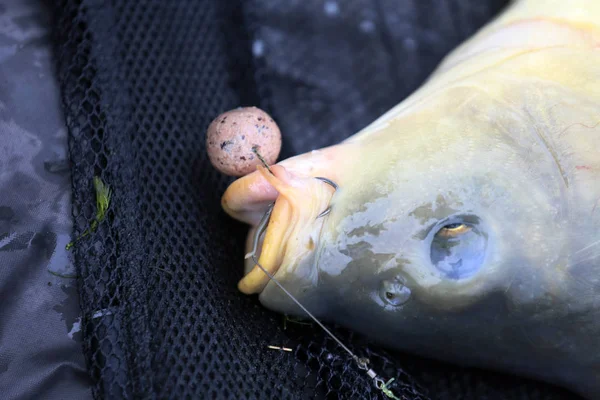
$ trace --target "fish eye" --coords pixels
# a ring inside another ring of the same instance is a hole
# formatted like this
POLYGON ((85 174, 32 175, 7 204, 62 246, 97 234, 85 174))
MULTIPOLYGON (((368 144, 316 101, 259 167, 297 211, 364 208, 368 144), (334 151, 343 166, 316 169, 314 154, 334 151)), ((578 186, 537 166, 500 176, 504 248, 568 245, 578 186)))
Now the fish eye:
POLYGON ((399 306, 405 304, 409 299, 411 294, 411 290, 406 286, 402 280, 398 279, 390 280, 383 281, 381 287, 380 291, 380 295, 383 301, 387 304, 393 306, 399 306))
POLYGON ((430 255, 431 261, 437 270, 444 274, 446 278, 458 280, 468 278, 476 274, 483 264, 487 247, 487 236, 482 233, 477 223, 473 223, 466 221, 452 221, 443 224, 435 233, 431 244, 430 255))

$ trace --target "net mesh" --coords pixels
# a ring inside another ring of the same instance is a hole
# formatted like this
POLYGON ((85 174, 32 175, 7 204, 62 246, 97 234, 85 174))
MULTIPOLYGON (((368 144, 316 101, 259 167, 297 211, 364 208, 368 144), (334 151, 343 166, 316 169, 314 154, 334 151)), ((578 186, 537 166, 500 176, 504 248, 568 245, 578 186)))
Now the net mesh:
MULTIPOLYGON (((505 2, 408 1, 399 6, 395 0, 309 1, 140 0, 136 1, 64 0, 55 2, 58 68, 70 141, 75 235, 82 235, 96 215, 93 176, 98 176, 114 190, 108 215, 93 234, 77 242, 73 250, 79 276, 84 351, 97 398, 347 398, 384 399, 369 379, 318 327, 291 323, 262 307, 254 297, 243 296, 235 289, 242 272, 246 227, 228 218, 220 208, 220 197, 230 180, 214 170, 204 152, 204 131, 217 114, 240 105, 257 105, 272 114, 283 131, 282 158, 332 144, 356 132, 407 95, 425 79, 444 54, 495 15, 505 2), (269 345, 290 347, 292 353, 267 349, 269 345)), ((457 368, 388 352, 338 327, 331 328, 355 353, 371 358, 371 365, 383 378, 396 378, 391 388, 399 398, 409 399, 503 398, 538 399, 565 398, 565 393, 526 380, 457 368)))

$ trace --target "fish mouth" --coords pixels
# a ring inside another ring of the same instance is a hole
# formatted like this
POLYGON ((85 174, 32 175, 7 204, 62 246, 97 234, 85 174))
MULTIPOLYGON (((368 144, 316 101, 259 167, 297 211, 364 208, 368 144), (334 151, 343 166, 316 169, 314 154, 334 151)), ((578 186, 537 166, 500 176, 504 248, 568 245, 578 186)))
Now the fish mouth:
MULTIPOLYGON (((332 192, 332 188, 324 182, 308 177, 299 177, 292 174, 281 166, 275 165, 269 169, 258 167, 261 174, 279 193, 274 203, 265 231, 258 240, 255 257, 262 268, 274 277, 277 273, 278 279, 281 275, 293 274, 296 267, 308 258, 314 251, 324 220, 318 216, 328 207, 332 192)), ((250 256, 254 246, 255 235, 261 226, 255 226, 250 232, 246 246, 248 253, 246 263, 246 275, 238 282, 238 290, 246 294, 260 294, 270 282, 270 277, 255 263, 254 258, 250 256)))
MULTIPOLYGON (((245 294, 249 294, 260 293, 266 286, 271 278, 255 263, 256 258, 261 267, 273 276, 278 272, 281 266, 285 252, 286 243, 290 233, 289 225, 292 217, 289 203, 284 198, 279 197, 273 206, 266 230, 263 234, 257 231, 258 226, 250 231, 249 238, 249 245, 254 247, 254 237, 257 233, 261 235, 256 248, 256 254, 249 258, 250 264, 247 263, 246 269, 250 268, 238 284, 238 289, 245 294)), ((247 258, 252 254, 249 252, 247 258)), ((251 251, 255 250, 250 248, 251 251)))

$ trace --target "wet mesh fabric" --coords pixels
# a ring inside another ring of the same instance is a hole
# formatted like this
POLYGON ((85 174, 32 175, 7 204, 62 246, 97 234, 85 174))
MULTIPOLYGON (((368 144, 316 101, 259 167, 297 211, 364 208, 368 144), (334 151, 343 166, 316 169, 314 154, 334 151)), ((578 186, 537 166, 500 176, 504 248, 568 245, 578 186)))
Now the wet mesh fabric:
MULTIPOLYGON (((228 218, 220 208, 220 197, 231 180, 213 169, 205 153, 204 133, 210 121, 223 111, 239 106, 256 105, 270 112, 283 130, 282 158, 338 142, 356 132, 416 89, 446 53, 488 21, 505 5, 503 1, 474 2, 442 0, 409 1, 379 0, 318 1, 262 0, 141 0, 137 1, 65 0, 56 2, 57 65, 70 140, 75 236, 82 235, 96 215, 93 179, 97 175, 114 191, 106 218, 93 233, 77 241, 73 250, 79 278, 83 348, 97 398, 219 398, 300 399, 304 398, 385 399, 368 378, 318 327, 287 322, 235 288, 242 273, 246 227, 228 218), (290 347, 292 352, 269 350, 268 345, 290 347)), ((384 379, 395 378, 391 388, 401 399, 568 399, 567 394, 545 385, 513 377, 469 370, 397 354, 377 347, 341 328, 331 328, 357 354, 371 358, 371 365, 384 379)))

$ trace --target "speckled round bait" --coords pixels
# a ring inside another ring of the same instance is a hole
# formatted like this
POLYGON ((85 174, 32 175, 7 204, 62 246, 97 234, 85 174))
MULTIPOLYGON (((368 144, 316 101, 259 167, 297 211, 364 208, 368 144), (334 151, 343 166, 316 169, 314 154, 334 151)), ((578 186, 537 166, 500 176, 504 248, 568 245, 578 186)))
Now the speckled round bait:
MULTIPOLYGON (((521 0, 448 56, 422 88, 360 132, 340 144, 286 160, 272 167, 273 175, 261 170, 235 181, 223 196, 223 208, 231 215, 256 227, 269 204, 276 202, 260 249, 260 263, 316 316, 360 332, 389 347, 465 365, 501 370, 563 385, 591 399, 600 398, 600 1, 521 0), (326 177, 340 185, 335 192, 315 178, 326 177), (315 218, 330 205, 331 211, 325 218, 315 218)), ((258 293, 265 307, 287 314, 300 313, 295 304, 250 262, 238 287, 246 294, 258 293)))
POLYGON ((213 120, 207 129, 206 140, 207 153, 213 166, 226 175, 239 177, 256 171, 257 166, 261 164, 260 155, 269 164, 274 163, 278 157, 282 146, 281 135, 279 128, 272 118, 264 111, 255 107, 241 107, 223 113, 213 120))

